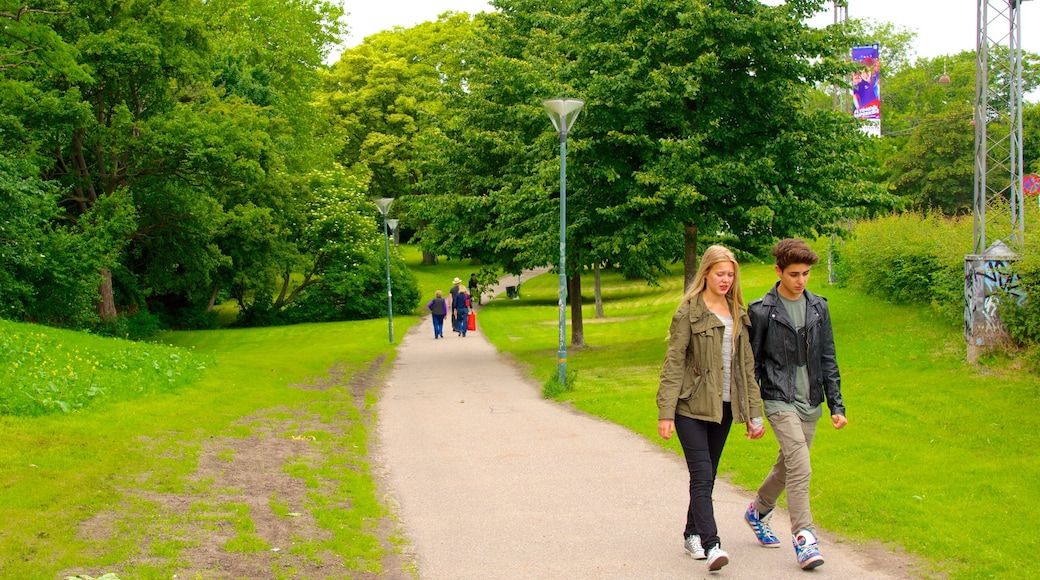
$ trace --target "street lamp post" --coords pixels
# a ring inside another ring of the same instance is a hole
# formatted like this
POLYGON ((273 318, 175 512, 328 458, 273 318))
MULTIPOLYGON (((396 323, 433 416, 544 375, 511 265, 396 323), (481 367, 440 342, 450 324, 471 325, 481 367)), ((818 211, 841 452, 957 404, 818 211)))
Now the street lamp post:
POLYGON ((389 341, 392 345, 394 342, 392 318, 392 296, 389 254, 388 222, 387 217, 393 198, 381 198, 375 201, 382 215, 384 223, 384 240, 386 263, 386 281, 388 305, 388 329, 389 341))
POLYGON ((560 237, 559 248, 560 252, 559 267, 559 339, 558 362, 558 380, 561 385, 566 384, 566 299, 567 295, 566 278, 566 140, 568 132, 573 125, 585 102, 579 99, 551 99, 543 101, 543 105, 559 135, 561 161, 560 166, 560 237))

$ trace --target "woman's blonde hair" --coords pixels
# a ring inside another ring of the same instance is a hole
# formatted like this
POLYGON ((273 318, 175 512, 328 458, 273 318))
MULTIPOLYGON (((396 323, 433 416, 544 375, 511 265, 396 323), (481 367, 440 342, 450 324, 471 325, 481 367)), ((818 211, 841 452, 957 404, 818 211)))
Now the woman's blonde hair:
POLYGON ((734 280, 732 285, 726 293, 731 303, 731 310, 734 321, 739 320, 739 313, 744 307, 740 281, 740 272, 739 265, 733 253, 723 246, 714 245, 707 248, 702 257, 697 273, 689 290, 683 298, 682 303, 691 302, 707 288, 707 276, 712 267, 723 262, 732 262, 734 269, 734 280))

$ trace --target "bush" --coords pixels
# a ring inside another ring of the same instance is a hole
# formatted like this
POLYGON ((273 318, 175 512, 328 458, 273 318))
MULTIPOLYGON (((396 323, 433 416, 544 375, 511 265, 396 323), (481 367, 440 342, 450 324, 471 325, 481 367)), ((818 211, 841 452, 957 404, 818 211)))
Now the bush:
POLYGON ((131 314, 120 313, 114 321, 107 323, 102 323, 91 330, 98 335, 139 341, 148 339, 167 328, 162 322, 160 317, 144 309, 140 309, 131 314))
POLYGON ((894 303, 928 305, 950 322, 957 322, 963 318, 964 273, 964 257, 972 247, 972 223, 970 219, 945 218, 938 215, 908 213, 859 222, 847 239, 838 243, 834 270, 840 285, 847 285, 894 303))
MULTIPOLYGON (((310 286, 293 301, 281 309, 273 308, 273 297, 256 296, 247 308, 240 312, 235 322, 235 326, 268 326, 309 322, 323 322, 370 319, 385 317, 387 313, 386 266, 383 244, 373 243, 363 255, 361 262, 344 267, 340 272, 330 271, 317 283, 310 286)), ((390 261, 393 313, 399 315, 408 315, 414 312, 420 301, 418 282, 415 275, 408 269, 396 246, 391 248, 390 261)))
POLYGON ((1035 346, 1040 347, 1040 268, 1036 264, 1022 263, 1015 268, 1018 275, 1022 290, 1026 299, 1020 303, 1018 297, 1012 296, 1005 296, 1001 303, 1000 315, 1010 336, 1017 344, 1027 347, 1035 346))

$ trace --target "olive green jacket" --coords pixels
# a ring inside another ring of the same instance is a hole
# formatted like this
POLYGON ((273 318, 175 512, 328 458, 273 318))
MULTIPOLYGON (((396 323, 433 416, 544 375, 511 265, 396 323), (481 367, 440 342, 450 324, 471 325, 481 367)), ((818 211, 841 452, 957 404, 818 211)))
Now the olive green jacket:
MULTIPOLYGON (((722 342, 726 326, 708 308, 699 294, 695 301, 682 303, 671 320, 668 348, 661 372, 657 400, 659 411, 658 419, 674 419, 678 415, 718 423, 723 419, 723 375, 722 342)), ((753 355, 749 339, 751 321, 747 313, 742 309, 733 331, 736 336, 736 344, 732 354, 731 399, 734 422, 744 423, 754 417, 762 417, 762 402, 759 388, 755 380, 753 355)))

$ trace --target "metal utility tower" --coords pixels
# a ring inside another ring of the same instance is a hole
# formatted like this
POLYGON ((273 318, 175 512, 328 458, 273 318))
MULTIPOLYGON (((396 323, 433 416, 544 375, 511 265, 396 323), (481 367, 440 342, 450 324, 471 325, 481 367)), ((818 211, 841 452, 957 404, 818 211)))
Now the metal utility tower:
POLYGON ((1022 123, 1023 63, 1021 40, 1021 0, 978 0, 977 31, 976 90, 973 121, 975 132, 974 167, 974 240, 973 254, 982 255, 990 243, 1002 238, 1012 251, 1021 252, 1024 244, 1022 123))
POLYGON ((977 0, 977 23, 976 93, 972 121, 975 129, 973 215, 973 252, 965 257, 965 334, 968 362, 976 362, 982 353, 998 345, 1006 333, 999 317, 999 305, 1002 295, 1018 293, 1018 281, 1009 267, 1024 249, 1024 215, 1022 131, 1023 62, 1021 39, 1021 0, 977 0))

